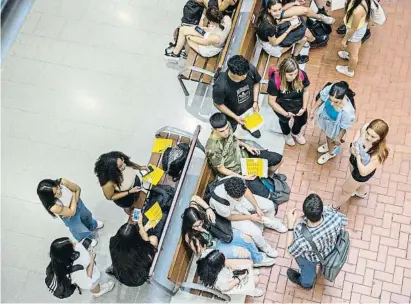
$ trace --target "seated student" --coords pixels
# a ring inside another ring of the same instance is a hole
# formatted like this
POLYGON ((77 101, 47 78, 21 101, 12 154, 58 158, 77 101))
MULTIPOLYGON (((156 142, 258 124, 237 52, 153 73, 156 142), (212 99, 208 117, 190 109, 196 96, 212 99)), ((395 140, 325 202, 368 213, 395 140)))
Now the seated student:
POLYGON ((181 26, 179 30, 176 44, 174 48, 166 47, 165 54, 165 59, 179 59, 181 55, 181 52, 186 44, 189 46, 185 48, 186 51, 191 48, 204 57, 211 57, 215 56, 221 52, 231 29, 231 19, 229 16, 225 16, 215 7, 207 8, 206 17, 209 23, 207 27, 203 27, 181 26), (204 33, 200 33, 201 29, 204 33))
POLYGON ((251 259, 255 267, 272 266, 275 262, 274 258, 269 258, 266 254, 259 252, 254 242, 250 236, 233 228, 233 240, 229 243, 225 243, 217 238, 219 236, 213 235, 211 227, 214 223, 215 219, 215 214, 206 202, 198 196, 193 196, 189 207, 183 212, 182 235, 185 242, 194 252, 202 257, 212 250, 217 249, 224 253, 227 258, 234 259, 251 259))
MULTIPOLYGON (((245 129, 242 115, 251 109, 255 112, 259 112, 258 98, 259 94, 261 77, 255 67, 241 55, 234 55, 227 61, 227 71, 223 72, 220 72, 213 86, 213 101, 216 108, 227 116, 233 130, 235 131, 238 123, 245 129)), ((256 131, 251 134, 258 139, 261 135, 260 131, 256 131)))
POLYGON ((246 185, 244 179, 235 176, 231 177, 227 177, 225 182, 217 186, 214 190, 214 194, 219 198, 217 202, 216 198, 211 197, 210 202, 210 206, 214 209, 217 214, 230 220, 233 228, 250 235, 259 249, 271 257, 278 257, 277 251, 271 247, 269 243, 264 238, 262 228, 265 227, 283 233, 287 231, 286 227, 283 225, 279 219, 274 218, 275 211, 273 202, 267 199, 257 195, 253 195, 246 185))
MULTIPOLYGON (((332 24, 334 20, 333 18, 320 14, 316 14, 312 9, 300 6, 296 6, 300 2, 293 2, 283 7, 280 0, 270 0, 267 5, 262 11, 258 17, 257 24, 257 36, 264 50, 270 55, 275 57, 279 57, 290 47, 283 47, 281 44, 291 32, 300 27, 302 21, 297 16, 307 16, 312 18, 319 19, 328 24, 332 24), (286 31, 281 35, 277 33, 279 25, 288 21, 292 22, 286 31)), ((310 42, 311 47, 317 47, 322 43, 327 40, 328 36, 315 38, 307 28, 304 35, 301 34, 301 39, 296 42, 294 47, 293 54, 299 64, 305 63, 310 59, 305 55, 299 55, 307 40, 310 42)))
POLYGON ((99 181, 106 199, 111 200, 118 206, 124 209, 125 213, 129 213, 131 207, 138 198, 142 184, 140 170, 148 169, 147 167, 138 165, 131 161, 130 157, 121 152, 113 151, 101 155, 96 162, 95 165, 94 171, 99 181))
POLYGON ((264 291, 256 287, 259 282, 258 272, 253 272, 251 260, 231 259, 226 258, 223 253, 217 250, 214 250, 202 258, 197 261, 197 272, 201 280, 206 287, 215 288, 223 293, 236 294, 245 294, 254 297, 260 297, 264 295, 264 291), (237 274, 235 270, 242 270, 247 268, 247 272, 237 274), (247 283, 250 277, 253 278, 254 282, 247 283))
MULTIPOLYGON (((229 176, 242 176, 241 165, 241 158, 255 158, 255 157, 267 159, 268 163, 268 175, 272 176, 280 165, 282 158, 280 154, 266 150, 261 150, 254 148, 235 137, 225 115, 221 113, 215 113, 210 118, 210 123, 213 129, 211 135, 206 144, 205 150, 208 161, 210 165, 220 177, 229 176)), ((244 177, 247 181, 247 185, 254 194, 263 194, 261 187, 265 187, 260 180, 254 176, 246 176, 244 177)))

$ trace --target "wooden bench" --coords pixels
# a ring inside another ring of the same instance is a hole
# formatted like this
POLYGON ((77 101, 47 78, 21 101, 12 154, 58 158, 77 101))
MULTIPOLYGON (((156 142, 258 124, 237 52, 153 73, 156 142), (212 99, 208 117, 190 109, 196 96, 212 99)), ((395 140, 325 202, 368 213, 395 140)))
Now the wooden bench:
POLYGON ((232 19, 232 25, 224 47, 222 51, 217 55, 213 57, 207 58, 203 57, 197 53, 193 50, 190 50, 187 57, 186 66, 178 75, 177 77, 185 95, 185 96, 189 96, 189 93, 183 81, 184 80, 189 80, 202 83, 209 84, 212 82, 214 75, 217 70, 223 66, 224 62, 233 34, 238 18, 243 0, 239 0, 238 4, 233 14, 232 19))

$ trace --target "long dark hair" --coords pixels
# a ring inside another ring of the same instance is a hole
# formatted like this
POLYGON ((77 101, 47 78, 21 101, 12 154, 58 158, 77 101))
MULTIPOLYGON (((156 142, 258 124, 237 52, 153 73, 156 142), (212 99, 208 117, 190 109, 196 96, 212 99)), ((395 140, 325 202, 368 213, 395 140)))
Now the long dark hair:
POLYGON ((225 258, 224 254, 217 250, 213 250, 213 251, 209 253, 206 257, 198 260, 197 263, 197 272, 201 280, 206 287, 213 287, 217 279, 218 275, 223 268, 225 264, 225 258))
POLYGON ((73 247, 73 244, 68 237, 63 237, 55 240, 51 243, 50 250, 51 265, 53 271, 57 277, 58 282, 61 282, 65 277, 70 276, 71 271, 73 266, 73 262, 79 257, 79 252, 75 251, 73 247))
POLYGON ((198 231, 194 230, 190 230, 183 234, 184 241, 183 243, 189 250, 193 250, 195 254, 199 253, 201 248, 206 247, 207 243, 202 233, 198 231))
POLYGON ((182 216, 182 233, 183 237, 187 232, 193 230, 192 227, 195 222, 199 220, 202 220, 204 224, 203 223, 203 228, 207 230, 208 230, 210 223, 204 211, 193 207, 190 207, 186 208, 182 216))
POLYGON ((224 16, 223 14, 218 8, 214 7, 211 7, 206 10, 206 18, 211 22, 217 23, 221 29, 224 29, 224 26, 221 24, 224 16))
POLYGON ((262 9, 257 18, 257 21, 255 26, 258 28, 259 27, 261 23, 265 23, 266 22, 274 26, 278 25, 277 24, 277 22, 268 11, 271 7, 277 4, 281 4, 282 6, 282 1, 280 0, 269 0, 266 6, 262 9))
POLYGON ((340 100, 344 98, 344 96, 347 96, 351 103, 354 109, 356 109, 355 103, 354 100, 355 93, 350 88, 348 83, 344 81, 339 81, 341 82, 334 83, 331 87, 329 93, 329 95, 340 100))
POLYGON ((360 5, 361 5, 362 1, 365 1, 367 4, 366 20, 367 22, 370 18, 371 8, 371 4, 370 0, 350 0, 352 1, 347 1, 345 5, 346 20, 349 21, 349 20, 353 14, 354 10, 360 5), (351 2, 353 2, 352 8, 348 9, 351 2))
POLYGON ((56 198, 54 193, 53 190, 54 187, 59 187, 61 180, 61 179, 56 180, 48 179, 43 179, 38 185, 37 190, 37 194, 44 207, 47 211, 52 217, 56 217, 56 215, 52 212, 50 210, 56 203, 57 198, 56 198))
POLYGON ((138 286, 145 282, 148 278, 148 273, 152 263, 155 254, 157 250, 151 243, 142 239, 139 233, 139 227, 136 225, 125 223, 120 227, 115 236, 111 237, 109 246, 112 263, 115 276, 123 283, 129 286, 138 286))
POLYGON ((103 186, 108 182, 111 181, 118 186, 122 184, 123 178, 122 173, 119 169, 117 165, 117 159, 119 158, 123 159, 126 165, 133 167, 137 165, 131 161, 129 156, 121 152, 117 151, 113 151, 101 155, 97 160, 95 164, 94 172, 98 178, 100 185, 103 186))

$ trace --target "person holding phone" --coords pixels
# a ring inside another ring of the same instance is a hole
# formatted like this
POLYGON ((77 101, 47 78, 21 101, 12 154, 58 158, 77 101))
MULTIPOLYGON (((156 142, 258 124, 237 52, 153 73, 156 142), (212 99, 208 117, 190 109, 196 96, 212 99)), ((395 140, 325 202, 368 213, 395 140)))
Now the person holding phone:
POLYGON ((37 194, 44 207, 51 216, 55 218, 58 216, 68 228, 76 240, 80 241, 85 238, 90 238, 92 247, 97 246, 97 240, 94 239, 93 234, 95 230, 103 228, 104 223, 93 218, 92 214, 84 204, 80 197, 81 188, 78 185, 64 178, 61 178, 56 180, 48 179, 42 180, 38 185, 37 190, 37 194))
POLYGON ((206 17, 209 23, 207 27, 203 27, 181 26, 179 29, 177 41, 175 47, 172 48, 168 47, 165 50, 165 59, 180 59, 181 54, 184 47, 186 51, 191 48, 203 57, 211 57, 215 56, 221 52, 231 29, 231 19, 229 16, 225 16, 215 7, 209 7, 206 12, 206 17))
POLYGON ((101 155, 96 161, 94 171, 99 181, 106 199, 111 200, 128 214, 130 213, 130 209, 137 200, 139 195, 139 192, 142 191, 142 183, 141 170, 147 170, 146 166, 138 165, 131 161, 130 157, 119 151, 113 151, 101 155))

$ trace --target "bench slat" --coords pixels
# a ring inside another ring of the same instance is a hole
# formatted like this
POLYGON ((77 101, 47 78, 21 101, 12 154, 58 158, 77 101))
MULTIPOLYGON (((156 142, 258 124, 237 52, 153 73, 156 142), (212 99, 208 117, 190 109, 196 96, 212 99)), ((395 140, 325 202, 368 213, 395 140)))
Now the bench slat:
MULTIPOLYGON (((215 56, 208 59, 207 64, 205 68, 208 71, 214 71, 218 68, 217 67, 218 56, 215 56)), ((212 79, 213 78, 208 75, 204 75, 202 81, 202 82, 207 84, 211 83, 212 79)))

